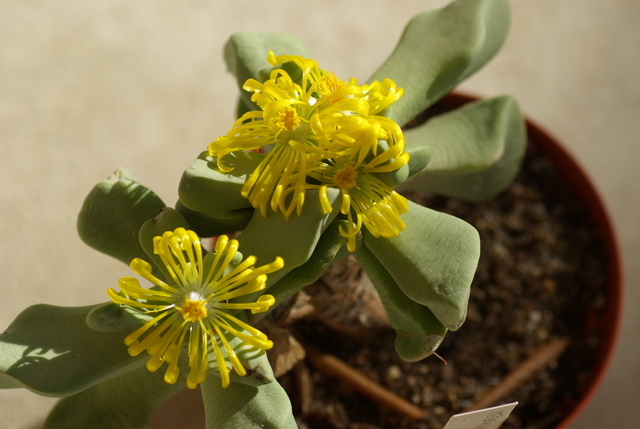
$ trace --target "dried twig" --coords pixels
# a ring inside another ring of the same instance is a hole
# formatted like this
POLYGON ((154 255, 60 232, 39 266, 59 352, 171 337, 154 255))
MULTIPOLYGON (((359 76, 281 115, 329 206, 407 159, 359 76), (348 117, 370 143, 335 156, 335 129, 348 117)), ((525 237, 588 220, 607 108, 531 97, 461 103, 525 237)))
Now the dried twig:
POLYGON ((413 419, 422 420, 426 419, 426 412, 394 394, 365 376, 344 362, 334 356, 322 352, 314 347, 309 345, 305 345, 307 356, 312 365, 322 372, 339 380, 352 389, 358 392, 379 404, 413 419))
POLYGON ((495 404, 501 399, 516 389, 542 369, 551 361, 558 358, 564 351, 570 342, 569 338, 560 338, 551 341, 537 350, 525 361, 516 368, 509 374, 498 384, 479 398, 473 405, 464 411, 471 411, 484 408, 495 404))

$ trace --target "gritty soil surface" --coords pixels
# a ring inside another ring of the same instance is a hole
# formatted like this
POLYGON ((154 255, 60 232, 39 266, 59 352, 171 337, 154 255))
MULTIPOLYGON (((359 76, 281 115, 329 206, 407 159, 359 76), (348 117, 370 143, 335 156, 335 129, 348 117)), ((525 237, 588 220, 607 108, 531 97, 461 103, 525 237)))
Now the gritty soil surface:
POLYGON ((600 241, 580 202, 549 161, 530 147, 522 171, 517 180, 508 190, 488 203, 474 204, 447 198, 410 195, 412 199, 429 207, 462 218, 476 227, 481 236, 482 250, 478 270, 472 286, 467 320, 459 330, 448 334, 438 351, 447 364, 434 357, 415 363, 407 363, 398 358, 393 347, 394 333, 386 327, 375 332, 376 341, 365 344, 338 333, 321 323, 298 323, 296 327, 301 338, 340 358, 368 377, 428 412, 427 421, 410 420, 373 403, 302 361, 303 371, 311 376, 311 389, 305 393, 299 391, 299 371, 291 371, 280 379, 290 395, 301 429, 442 428, 450 416, 467 408, 481 395, 495 385, 540 347, 555 338, 567 337, 572 341, 563 354, 515 391, 502 399, 501 403, 519 401, 518 406, 502 428, 552 428, 579 397, 590 377, 601 338, 594 321, 606 305, 606 260, 600 241), (299 403, 304 395, 305 404, 299 403))

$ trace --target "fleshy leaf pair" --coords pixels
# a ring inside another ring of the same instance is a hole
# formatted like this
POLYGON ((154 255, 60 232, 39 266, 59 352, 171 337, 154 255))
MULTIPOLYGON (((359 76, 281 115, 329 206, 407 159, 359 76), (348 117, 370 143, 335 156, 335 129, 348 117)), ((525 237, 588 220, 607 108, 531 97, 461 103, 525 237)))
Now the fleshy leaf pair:
MULTIPOLYGON (((318 277, 331 261, 344 257, 347 242, 376 285, 398 336, 395 344, 400 356, 416 361, 434 351, 448 329, 457 329, 464 320, 468 290, 478 256, 477 234, 471 226, 447 215, 409 204, 406 211, 396 210, 406 227, 403 233, 388 237, 365 228, 352 235, 354 218, 349 219, 341 186, 305 190, 304 209, 299 213, 294 200, 282 200, 285 213, 294 206, 288 221, 279 212, 261 213, 243 194, 242 187, 269 153, 232 152, 224 155, 224 162, 234 164, 234 170, 226 172, 208 150, 184 174, 176 210, 165 210, 156 218, 165 203, 122 171, 93 190, 82 209, 78 224, 80 235, 90 246, 128 263, 137 257, 161 268, 151 238, 182 227, 205 237, 244 229, 239 239, 244 253, 256 255, 262 264, 283 257, 286 267, 269 275, 265 290, 252 293, 246 300, 255 302, 264 291, 280 302, 318 277)), ((128 356, 122 338, 149 319, 113 304, 94 308, 69 309, 36 305, 22 313, 0 339, 1 387, 26 387, 45 395, 70 396, 59 403, 46 424, 57 428, 89 426, 106 421, 103 427, 143 428, 151 410, 178 388, 143 368, 145 359, 128 356), (134 407, 125 407, 142 397, 146 400, 134 407), (140 381, 148 376, 152 387, 140 381)), ((498 192, 512 180, 523 152, 524 135, 517 107, 508 97, 485 101, 431 120, 404 134, 404 150, 411 155, 407 163, 392 171, 375 171, 375 176, 391 188, 398 186, 435 191, 470 199, 486 198, 498 192)), ((504 39, 508 25, 508 3, 504 0, 456 0, 443 9, 418 15, 409 24, 393 54, 368 82, 392 80, 405 96, 376 112, 403 127, 493 56, 504 39)), ((225 391, 213 376, 202 382, 208 428, 255 427, 296 427, 288 400, 277 382, 261 385, 261 380, 244 376, 233 379, 225 391)), ((294 83, 302 77, 301 68, 286 62, 276 66, 265 61, 269 48, 277 55, 307 55, 299 42, 285 35, 245 33, 234 36, 225 48, 225 59, 241 87, 252 78, 252 88, 261 90, 276 68, 284 69, 294 83)), ((368 162, 395 144, 380 133, 371 138, 362 133, 362 141, 376 141, 362 158, 368 162)), ((243 91, 238 107, 239 116, 267 107, 254 91, 243 91)), ((272 117, 281 130, 293 131, 298 123, 286 104, 272 117)), ((268 375, 269 367, 263 354, 256 362, 249 359, 242 364, 268 375)), ((166 282, 172 274, 158 270, 152 276, 166 282)), ((338 182, 349 185, 349 171, 342 169, 338 182)), ((261 315, 233 315, 255 322, 261 315)), ((389 163, 407 156, 392 151, 389 163)), ((313 173, 317 185, 329 176, 313 173)), ((317 129, 325 123, 305 118, 317 129)), ((337 173, 342 165, 325 161, 337 173)), ((213 369, 218 362, 214 357, 207 362, 213 369)), ((354 125, 350 130, 371 130, 354 125)))

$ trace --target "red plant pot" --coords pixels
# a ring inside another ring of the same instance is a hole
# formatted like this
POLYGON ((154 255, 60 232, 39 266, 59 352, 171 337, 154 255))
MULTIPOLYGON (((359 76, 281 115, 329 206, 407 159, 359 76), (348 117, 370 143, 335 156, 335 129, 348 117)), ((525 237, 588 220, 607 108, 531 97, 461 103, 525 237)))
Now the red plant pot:
MULTIPOLYGON (((530 119, 526 117, 526 123, 528 140, 535 142, 536 147, 552 162, 582 201, 588 212, 588 215, 600 234, 607 256, 608 281, 606 294, 607 302, 604 309, 588 308, 585 320, 585 332, 597 334, 602 338, 596 362, 585 389, 578 401, 567 405, 566 415, 556 427, 567 428, 585 408, 595 393, 603 379, 612 357, 619 333, 621 321, 623 289, 622 260, 616 235, 611 217, 601 196, 584 169, 570 152, 552 135, 530 119)), ((478 97, 460 93, 451 93, 439 102, 438 106, 446 110, 451 110, 478 99, 478 97)))

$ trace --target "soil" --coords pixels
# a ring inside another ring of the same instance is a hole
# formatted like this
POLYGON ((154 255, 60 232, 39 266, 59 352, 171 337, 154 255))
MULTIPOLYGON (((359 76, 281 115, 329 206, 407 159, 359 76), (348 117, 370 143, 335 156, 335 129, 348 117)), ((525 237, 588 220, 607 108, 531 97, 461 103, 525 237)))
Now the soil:
MULTIPOLYGON (((279 380, 291 396, 300 428, 345 429, 406 428, 441 429, 452 414, 461 412, 502 379, 540 347, 555 338, 568 337, 571 341, 565 352, 500 402, 518 401, 519 405, 501 428, 553 428, 580 396, 595 364, 600 337, 596 318, 606 305, 607 266, 600 239, 587 216, 581 202, 548 160, 537 151, 534 142, 529 147, 522 171, 514 184, 497 198, 482 204, 463 202, 455 199, 411 194, 410 198, 431 208, 457 216, 474 225, 480 233, 482 245, 480 263, 472 286, 467 321, 458 331, 448 333, 438 351, 447 364, 434 357, 415 363, 405 362, 398 358, 393 347, 394 333, 387 327, 371 328, 375 342, 362 343, 327 327, 326 323, 305 322, 296 324, 297 338, 309 342, 338 357, 371 379, 428 412, 428 418, 423 421, 409 419, 377 405, 315 369, 304 360, 279 380), (301 392, 300 371, 310 377, 311 383, 301 392)), ((348 270, 360 270, 356 264, 350 264, 348 270)))

